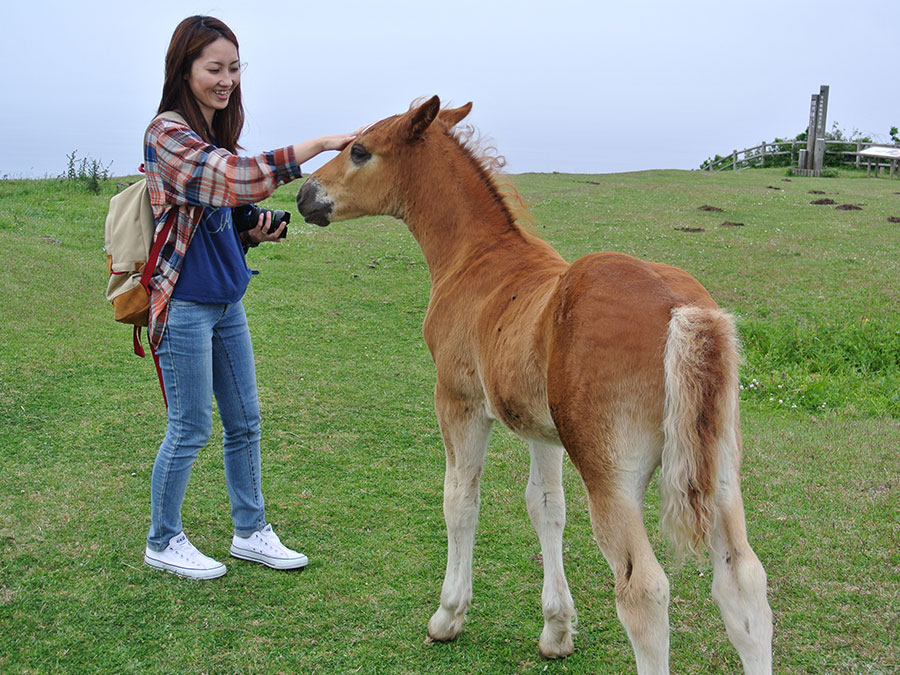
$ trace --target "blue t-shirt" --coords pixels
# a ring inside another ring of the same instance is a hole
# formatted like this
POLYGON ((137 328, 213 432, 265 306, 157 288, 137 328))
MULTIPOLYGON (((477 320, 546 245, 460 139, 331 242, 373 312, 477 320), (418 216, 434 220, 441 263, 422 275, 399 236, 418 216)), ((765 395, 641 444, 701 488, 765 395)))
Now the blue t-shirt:
POLYGON ((188 247, 172 297, 202 303, 229 304, 239 301, 245 292, 252 274, 247 267, 239 234, 232 224, 232 211, 230 207, 213 208, 205 206, 203 218, 198 226, 188 247))

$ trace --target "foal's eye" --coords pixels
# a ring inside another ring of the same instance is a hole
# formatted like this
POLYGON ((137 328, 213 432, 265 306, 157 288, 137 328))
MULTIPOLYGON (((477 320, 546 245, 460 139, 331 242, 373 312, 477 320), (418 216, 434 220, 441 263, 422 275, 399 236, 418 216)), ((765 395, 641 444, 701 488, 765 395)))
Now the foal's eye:
POLYGON ((356 164, 361 164, 368 160, 372 155, 359 143, 354 143, 350 151, 351 160, 356 164))

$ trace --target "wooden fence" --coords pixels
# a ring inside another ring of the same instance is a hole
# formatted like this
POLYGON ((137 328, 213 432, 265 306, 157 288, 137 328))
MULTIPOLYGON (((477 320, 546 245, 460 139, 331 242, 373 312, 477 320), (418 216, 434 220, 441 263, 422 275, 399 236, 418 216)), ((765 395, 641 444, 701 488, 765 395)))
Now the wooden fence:
MULTIPOLYGON (((807 141, 793 139, 785 141, 764 142, 757 146, 740 150, 735 150, 729 155, 713 160, 706 160, 701 169, 706 171, 741 170, 749 168, 766 166, 766 159, 790 155, 790 161, 783 165, 796 165, 799 150, 807 148, 807 141)), ((826 156, 839 153, 841 157, 840 165, 851 165, 861 169, 860 151, 868 147, 880 144, 860 141, 846 141, 826 140, 826 156), (829 146, 842 146, 829 150, 829 146), (855 146, 855 150, 846 149, 855 146)), ((880 166, 889 167, 889 162, 880 166)))

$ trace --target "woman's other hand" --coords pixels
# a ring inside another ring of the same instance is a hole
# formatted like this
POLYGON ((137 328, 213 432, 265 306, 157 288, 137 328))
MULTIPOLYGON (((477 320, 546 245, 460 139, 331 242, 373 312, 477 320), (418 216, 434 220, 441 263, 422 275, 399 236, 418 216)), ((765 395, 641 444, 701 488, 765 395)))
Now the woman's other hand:
POLYGON ((271 226, 272 214, 272 210, 263 210, 260 214, 256 227, 247 231, 247 236, 253 246, 266 241, 281 242, 280 236, 287 225, 283 220, 276 229, 270 233, 268 230, 271 226))

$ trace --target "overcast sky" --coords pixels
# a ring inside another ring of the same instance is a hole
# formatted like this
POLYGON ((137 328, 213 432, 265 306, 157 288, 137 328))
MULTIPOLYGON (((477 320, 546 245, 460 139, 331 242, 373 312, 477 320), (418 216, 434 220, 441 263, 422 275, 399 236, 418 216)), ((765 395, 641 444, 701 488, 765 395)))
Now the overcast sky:
MULTIPOLYGON (((108 163, 113 176, 133 174, 141 160, 143 131, 160 101, 166 47, 178 21, 191 14, 208 14, 224 20, 237 35, 245 68, 242 82, 247 121, 241 143, 252 154, 319 135, 344 132, 407 109, 412 99, 438 94, 445 103, 475 102, 470 120, 508 160, 507 171, 602 173, 659 168, 696 169, 705 158, 806 130, 811 94, 830 84, 828 122, 887 141, 890 126, 900 126, 900 87, 897 80, 896 52, 900 6, 896 0, 619 0, 563 0, 535 2, 528 0, 341 0, 126 2, 6 0, 2 12, 3 97, 0 107, 0 177, 41 177, 63 173, 70 152, 108 163)), ((307 164, 310 171, 328 157, 307 164)))

